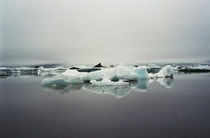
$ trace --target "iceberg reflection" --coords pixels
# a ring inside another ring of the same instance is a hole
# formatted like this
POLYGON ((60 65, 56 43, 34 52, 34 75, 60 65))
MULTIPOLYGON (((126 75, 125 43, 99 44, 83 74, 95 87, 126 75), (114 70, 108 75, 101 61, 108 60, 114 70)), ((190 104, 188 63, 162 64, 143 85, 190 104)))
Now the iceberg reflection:
POLYGON ((124 97, 130 93, 130 89, 131 90, 129 85, 120 85, 110 86, 112 85, 106 86, 102 86, 98 85, 100 86, 89 84, 91 83, 85 83, 87 84, 83 84, 83 88, 84 90, 98 94, 108 94, 112 95, 117 98, 119 98, 119 99, 124 97))
POLYGON ((63 94, 70 92, 73 92, 82 89, 86 91, 91 92, 97 94, 106 94, 111 95, 119 99, 123 98, 129 94, 131 92, 146 92, 149 84, 155 81, 166 88, 171 88, 173 87, 174 79, 170 77, 166 78, 148 79, 144 79, 137 81, 132 81, 127 84, 129 85, 94 85, 90 83, 76 84, 78 83, 73 84, 63 83, 59 83, 53 82, 52 84, 48 83, 41 83, 41 87, 42 86, 44 90, 50 91, 54 91, 58 93, 63 94))
POLYGON ((157 81, 158 82, 163 86, 166 88, 172 88, 174 83, 174 81, 173 77, 170 77, 166 78, 158 78, 157 81))
POLYGON ((73 92, 81 89, 82 88, 82 84, 73 84, 65 85, 59 84, 45 85, 41 84, 41 86, 42 86, 44 90, 49 91, 55 91, 56 93, 63 94, 70 92, 73 92))
POLYGON ((131 87, 134 91, 141 92, 146 92, 147 90, 147 85, 152 82, 150 79, 144 79, 140 80, 131 82, 130 81, 131 87))

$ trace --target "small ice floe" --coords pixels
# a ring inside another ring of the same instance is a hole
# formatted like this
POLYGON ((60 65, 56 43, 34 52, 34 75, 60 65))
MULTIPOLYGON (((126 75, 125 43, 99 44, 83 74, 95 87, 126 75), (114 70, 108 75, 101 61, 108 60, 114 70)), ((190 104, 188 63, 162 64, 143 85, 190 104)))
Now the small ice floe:
POLYGON ((19 74, 20 75, 37 75, 38 68, 30 67, 10 67, 12 68, 4 67, 0 67, 0 76, 10 76, 19 74))
POLYGON ((206 72, 210 72, 210 66, 208 65, 200 65, 194 66, 196 65, 192 66, 183 66, 179 68, 178 69, 179 72, 190 73, 199 73, 206 72))
POLYGON ((133 69, 133 71, 137 74, 138 80, 141 79, 149 79, 149 77, 146 66, 140 66, 133 69))
POLYGON ((43 79, 41 83, 43 85, 62 85, 75 84, 79 84, 83 83, 83 81, 80 77, 80 73, 77 71, 73 70, 69 70, 65 72, 54 77, 50 78, 43 79))
POLYGON ((174 73, 173 67, 170 65, 166 65, 168 66, 163 67, 159 72, 155 74, 150 74, 152 73, 149 74, 150 78, 162 78, 169 77, 173 77, 174 73))
POLYGON ((12 74, 12 70, 10 68, 4 67, 0 67, 0 76, 10 76, 12 74))

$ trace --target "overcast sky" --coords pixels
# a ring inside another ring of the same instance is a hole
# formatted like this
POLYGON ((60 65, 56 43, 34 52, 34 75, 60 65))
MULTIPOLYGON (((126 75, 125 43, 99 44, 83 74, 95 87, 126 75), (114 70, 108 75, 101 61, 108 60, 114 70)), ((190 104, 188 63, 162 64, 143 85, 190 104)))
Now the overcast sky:
POLYGON ((85 64, 102 62, 103 63, 131 63, 154 62, 198 62, 210 60, 210 0, 0 0, 2 2, 0 16, 0 33, 1 37, 0 42, 2 41, 0 48, 0 64, 26 64, 49 63, 72 63, 85 64))

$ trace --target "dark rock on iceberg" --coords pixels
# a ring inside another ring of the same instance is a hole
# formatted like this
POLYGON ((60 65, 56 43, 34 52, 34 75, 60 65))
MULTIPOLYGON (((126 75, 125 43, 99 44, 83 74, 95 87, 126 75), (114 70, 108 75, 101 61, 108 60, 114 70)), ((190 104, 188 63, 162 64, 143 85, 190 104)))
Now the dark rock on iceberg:
POLYGON ((79 69, 76 71, 81 72, 91 72, 99 70, 102 70, 99 68, 86 68, 82 69, 79 69))
POLYGON ((106 66, 102 66, 102 64, 100 63, 94 66, 95 67, 104 67, 106 66))
POLYGON ((76 67, 72 67, 68 69, 73 70, 77 70, 81 68, 76 67))
POLYGON ((37 65, 33 68, 38 69, 39 69, 39 67, 41 66, 37 65))

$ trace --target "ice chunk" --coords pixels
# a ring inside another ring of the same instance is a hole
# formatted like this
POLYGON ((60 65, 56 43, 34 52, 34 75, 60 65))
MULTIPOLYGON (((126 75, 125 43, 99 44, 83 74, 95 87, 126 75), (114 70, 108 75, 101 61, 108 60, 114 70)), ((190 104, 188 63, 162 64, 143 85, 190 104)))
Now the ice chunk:
POLYGON ((138 75, 138 79, 148 79, 149 78, 146 67, 144 66, 140 66, 136 68, 135 67, 134 72, 138 75))
POLYGON ((88 73, 83 73, 79 72, 76 70, 67 70, 60 75, 62 75, 72 77, 79 77, 79 78, 84 76, 84 75, 88 73))
POLYGON ((150 74, 152 73, 149 74, 150 78, 160 78, 169 77, 173 77, 174 73, 174 71, 171 65, 166 65, 168 66, 163 67, 159 72, 155 74, 150 74))
POLYGON ((78 84, 83 83, 83 81, 80 77, 80 75, 83 75, 77 71, 73 70, 69 70, 61 74, 51 78, 47 78, 42 80, 41 84, 45 86, 56 85, 62 85, 67 86, 73 84, 78 84))
POLYGON ((102 80, 103 78, 103 73, 102 75, 101 71, 94 71, 96 72, 92 72, 84 74, 82 78, 85 82, 92 80, 102 80))
POLYGON ((118 67, 110 68, 106 68, 99 71, 91 72, 87 74, 84 75, 83 78, 84 81, 96 80, 100 80, 105 79, 116 81, 118 80, 129 81, 134 80, 138 80, 138 75, 131 69, 125 66, 116 66, 118 67))
POLYGON ((10 76, 12 74, 12 70, 10 68, 4 67, 0 67, 0 76, 10 76))
POLYGON ((168 65, 164 67, 157 73, 157 77, 172 77, 174 75, 174 71, 172 66, 170 65, 168 65))
POLYGON ((71 76, 72 77, 61 75, 57 75, 59 76, 56 76, 52 78, 47 78, 42 80, 41 84, 44 85, 62 85, 66 86, 70 84, 76 84, 83 83, 83 82, 79 77, 75 77, 71 76))
POLYGON ((131 69, 125 66, 118 66, 114 69, 116 69, 116 76, 119 77, 120 80, 127 81, 131 81, 138 80, 138 75, 131 69))
POLYGON ((195 66, 183 66, 178 69, 179 72, 192 73, 199 73, 202 72, 200 73, 205 72, 210 72, 210 66, 206 65, 199 65, 195 66))
POLYGON ((209 70, 210 72, 210 66, 206 65, 197 65, 199 66, 195 66, 189 67, 189 69, 196 70, 209 70))

